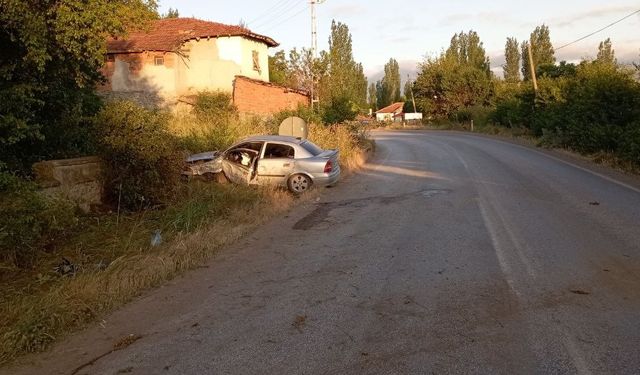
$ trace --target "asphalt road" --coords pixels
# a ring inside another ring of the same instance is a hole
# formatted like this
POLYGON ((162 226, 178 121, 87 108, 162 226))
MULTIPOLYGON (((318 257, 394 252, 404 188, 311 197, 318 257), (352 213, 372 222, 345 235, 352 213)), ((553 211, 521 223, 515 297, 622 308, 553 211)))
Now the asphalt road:
POLYGON ((109 350, 115 339, 129 332, 142 337, 127 348, 108 354, 81 369, 78 374, 409 374, 481 373, 487 374, 640 374, 640 190, 637 184, 545 152, 497 140, 466 134, 435 132, 375 132, 378 151, 361 172, 322 193, 320 202, 308 204, 265 226, 219 254, 209 265, 141 298, 107 318, 103 324, 70 338, 51 352, 32 358, 34 364, 11 372, 69 374, 80 365, 109 350))

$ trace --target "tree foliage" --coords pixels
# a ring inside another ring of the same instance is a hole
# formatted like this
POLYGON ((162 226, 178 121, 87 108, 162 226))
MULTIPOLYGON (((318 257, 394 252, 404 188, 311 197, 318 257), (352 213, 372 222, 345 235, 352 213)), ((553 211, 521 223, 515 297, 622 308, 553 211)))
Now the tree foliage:
POLYGON ((0 0, 0 166, 13 170, 28 170, 32 162, 42 158, 66 156, 87 152, 88 123, 87 118, 99 109, 99 103, 93 91, 94 87, 102 78, 100 71, 106 50, 106 40, 108 36, 123 36, 129 30, 143 27, 146 21, 157 17, 155 0, 56 0, 33 1, 13 0, 0 0))
POLYGON ((381 81, 381 90, 377 99, 378 107, 381 108, 385 107, 395 102, 401 101, 401 80, 399 66, 398 62, 392 58, 384 65, 384 75, 381 81))
POLYGON ((519 46, 518 42, 516 38, 511 37, 507 39, 505 47, 505 58, 506 62, 503 66, 503 72, 505 81, 513 83, 514 82, 520 82, 520 57, 519 46))
POLYGON ((531 45, 532 59, 535 69, 543 65, 554 64, 556 61, 554 53, 555 53, 550 37, 550 32, 548 26, 544 25, 537 26, 530 36, 529 40, 522 43, 521 49, 522 63, 522 72, 525 80, 531 79, 531 74, 528 51, 528 46, 531 45))
POLYGON ((331 103, 333 98, 344 98, 348 99, 356 110, 366 108, 367 104, 367 80, 364 74, 362 64, 354 61, 352 47, 352 38, 347 25, 333 20, 331 26, 331 31, 329 39, 328 64, 328 75, 330 78, 325 82, 326 88, 320 98, 321 102, 331 103))
POLYGON ((428 58, 419 66, 419 72, 413 87, 417 105, 424 112, 435 117, 455 117, 456 112, 468 107, 489 104, 493 89, 492 77, 482 43, 475 32, 457 34, 452 38, 450 47, 446 51, 436 58, 428 58))
POLYGON ((597 56, 596 61, 601 63, 608 64, 617 65, 617 60, 615 57, 615 52, 612 46, 612 43, 609 37, 607 39, 599 43, 598 52, 597 56))
POLYGON ((166 19, 171 18, 177 18, 179 17, 179 13, 178 9, 169 8, 167 12, 160 17, 166 19))
POLYGON ((376 84, 372 82, 369 86, 368 89, 368 95, 369 107, 374 111, 375 111, 379 108, 377 104, 377 91, 376 84))

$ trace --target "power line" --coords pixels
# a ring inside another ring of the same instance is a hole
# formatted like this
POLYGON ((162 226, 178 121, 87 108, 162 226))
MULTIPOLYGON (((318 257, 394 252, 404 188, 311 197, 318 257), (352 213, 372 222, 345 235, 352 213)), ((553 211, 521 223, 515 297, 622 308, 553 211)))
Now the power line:
POLYGON ((305 5, 305 7, 301 9, 297 12, 278 23, 264 30, 267 31, 271 30, 283 24, 293 18, 297 16, 303 12, 307 10, 305 5))
POLYGON ((555 51, 559 50, 566 47, 581 41, 590 37, 600 32, 621 22, 627 19, 636 14, 640 13, 640 9, 639 9, 616 21, 604 27, 589 34, 569 43, 563 45, 557 48, 555 48, 555 51))
POLYGON ((282 8, 292 1, 290 0, 280 0, 270 7, 268 8, 261 14, 247 23, 248 25, 267 16, 272 13, 278 8, 282 8))
POLYGON ((262 28, 272 29, 273 27, 278 26, 303 12, 306 8, 305 3, 301 2, 283 11, 277 16, 260 23, 254 27, 255 29, 262 28), (291 14, 292 11, 298 10, 300 5, 303 7, 297 12, 292 15, 291 14))

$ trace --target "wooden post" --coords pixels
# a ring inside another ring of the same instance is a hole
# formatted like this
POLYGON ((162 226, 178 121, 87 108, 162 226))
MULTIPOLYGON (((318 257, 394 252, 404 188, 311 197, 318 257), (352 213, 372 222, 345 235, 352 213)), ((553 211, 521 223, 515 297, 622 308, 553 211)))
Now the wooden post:
POLYGON ((537 92, 538 90, 536 75, 535 68, 533 60, 531 47, 531 43, 530 41, 527 45, 530 68, 532 81, 533 81, 534 91, 537 92))
POLYGON ((471 132, 474 132, 474 121, 472 118, 471 122, 470 127, 471 132))

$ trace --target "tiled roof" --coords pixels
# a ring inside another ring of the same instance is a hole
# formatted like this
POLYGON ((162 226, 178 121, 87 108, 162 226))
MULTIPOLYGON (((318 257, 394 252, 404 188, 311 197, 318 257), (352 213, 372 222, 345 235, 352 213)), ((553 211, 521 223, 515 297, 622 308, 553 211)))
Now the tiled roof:
POLYGON ((181 44, 188 40, 198 38, 229 36, 243 36, 250 39, 265 43, 270 47, 278 46, 278 43, 266 36, 254 33, 248 29, 240 26, 229 25, 192 18, 168 18, 153 21, 149 30, 130 33, 126 39, 116 39, 110 38, 107 42, 107 53, 128 52, 157 51, 174 51, 180 48, 181 44))
POLYGON ((377 111, 375 112, 378 113, 395 113, 399 110, 401 113, 404 105, 404 102, 397 102, 392 104, 377 111))

